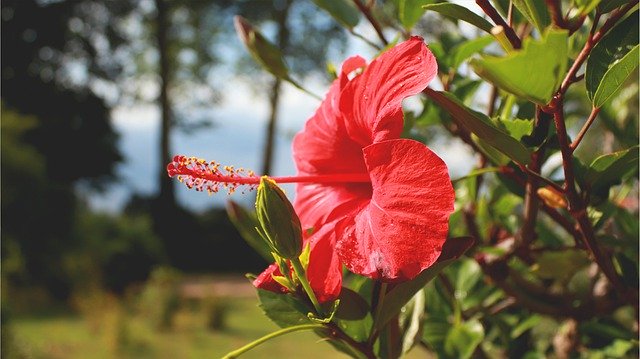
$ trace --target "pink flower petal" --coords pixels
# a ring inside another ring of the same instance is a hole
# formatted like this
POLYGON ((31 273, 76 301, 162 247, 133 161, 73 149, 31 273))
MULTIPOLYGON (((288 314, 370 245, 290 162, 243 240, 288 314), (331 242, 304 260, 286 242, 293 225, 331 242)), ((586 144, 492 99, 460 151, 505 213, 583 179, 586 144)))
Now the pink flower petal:
POLYGON ((399 138, 403 124, 403 117, 401 103, 404 98, 418 93, 424 89, 437 73, 437 63, 434 56, 425 45, 421 37, 415 36, 383 53, 368 66, 361 75, 352 80, 345 88, 341 96, 339 107, 342 114, 347 119, 346 126, 349 137, 357 142, 362 146, 388 139, 399 138))
POLYGON ((388 281, 409 280, 434 263, 440 254, 448 232, 448 217, 453 210, 454 192, 445 163, 423 144, 412 140, 399 139, 385 141, 368 146, 363 149, 364 157, 372 179, 373 194, 368 205, 354 217, 347 216, 337 224, 338 243, 337 250, 342 261, 352 272, 373 278, 377 278, 388 281))

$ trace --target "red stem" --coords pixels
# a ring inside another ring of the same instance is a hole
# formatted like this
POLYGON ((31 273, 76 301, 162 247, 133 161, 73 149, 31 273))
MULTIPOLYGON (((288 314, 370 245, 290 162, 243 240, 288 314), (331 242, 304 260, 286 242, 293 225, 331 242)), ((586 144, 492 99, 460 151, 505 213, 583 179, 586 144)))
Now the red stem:
MULTIPOLYGON (((559 91, 560 94, 564 94, 570 85, 577 80, 576 74, 590 53, 593 48, 602 38, 617 22, 629 10, 639 2, 635 0, 616 11, 611 15, 597 32, 593 33, 593 29, 592 30, 588 39, 583 48, 572 65, 563 81, 559 91)), ((593 28, 598 24, 594 22, 593 28)))
MULTIPOLYGON (((369 7, 361 2, 361 0, 353 0, 354 3, 371 24, 374 28, 378 36, 385 46, 389 44, 383 33, 380 25, 377 21, 373 16, 369 7)), ((371 6, 373 5, 373 1, 370 5, 371 6)))
POLYGON ((476 0, 476 4, 482 8, 483 12, 493 20, 495 24, 504 28, 506 36, 515 50, 521 48, 521 41, 511 26, 505 22, 503 18, 491 4, 488 0, 476 0))

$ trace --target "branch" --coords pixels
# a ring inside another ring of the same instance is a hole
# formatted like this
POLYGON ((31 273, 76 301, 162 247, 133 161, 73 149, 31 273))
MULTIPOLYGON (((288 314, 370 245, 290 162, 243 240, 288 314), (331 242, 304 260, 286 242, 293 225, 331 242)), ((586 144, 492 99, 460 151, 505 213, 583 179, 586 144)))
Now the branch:
POLYGON ((481 7, 484 13, 492 19, 497 26, 501 26, 504 28, 505 34, 514 49, 521 49, 521 41, 511 26, 505 22, 503 18, 491 4, 488 0, 476 0, 476 4, 481 7))
POLYGON ((389 44, 382 31, 382 27, 375 18, 374 18, 370 8, 373 3, 369 4, 369 6, 365 5, 359 0, 353 0, 354 3, 371 24, 374 28, 378 36, 382 42, 385 46, 389 44))
POLYGON ((598 21, 594 21, 589 37, 583 48, 575 60, 564 79, 559 90, 559 94, 564 94, 572 83, 576 82, 577 80, 576 74, 590 53, 593 48, 602 38, 620 19, 624 15, 633 7, 638 4, 638 0, 635 0, 616 11, 609 17, 598 31, 593 33, 598 21))
POLYGON ((596 262, 604 274, 619 294, 629 302, 637 306, 637 294, 632 290, 627 289, 614 267, 610 256, 601 249, 597 243, 593 227, 587 215, 586 205, 576 190, 575 181, 575 177, 572 160, 573 153, 570 147, 564 118, 563 99, 562 94, 557 94, 552 101, 549 107, 553 115, 562 156, 565 179, 565 191, 568 202, 568 208, 569 212, 578 224, 578 229, 585 244, 588 249, 593 255, 596 262))
POLYGON ((544 0, 548 8, 548 11, 551 16, 553 23, 559 27, 564 29, 568 28, 565 20, 562 14, 561 5, 559 0, 544 0))
POLYGON ((577 147, 581 142, 588 129, 589 129, 592 124, 600 111, 600 108, 596 108, 594 107, 591 112, 585 123, 574 141, 570 144, 570 148, 572 152, 576 150, 577 147))

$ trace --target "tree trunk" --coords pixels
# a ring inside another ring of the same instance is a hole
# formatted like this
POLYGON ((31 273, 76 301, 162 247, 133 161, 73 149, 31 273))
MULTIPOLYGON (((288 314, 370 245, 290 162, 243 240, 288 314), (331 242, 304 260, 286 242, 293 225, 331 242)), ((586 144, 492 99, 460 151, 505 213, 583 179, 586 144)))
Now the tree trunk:
MULTIPOLYGON (((270 101, 270 113, 268 121, 265 141, 263 153, 263 162, 262 175, 269 175, 272 169, 275 139, 275 135, 277 127, 277 122, 281 85, 281 79, 275 78, 271 86, 270 101)), ((289 30, 287 26, 287 20, 292 0, 286 0, 281 9, 276 9, 275 16, 278 26, 278 34, 277 45, 284 54, 286 50, 289 44, 289 30)))
POLYGON ((159 57, 160 95, 158 100, 161 108, 161 118, 159 158, 160 162, 159 175, 159 185, 160 189, 158 197, 160 204, 172 207, 175 205, 175 197, 173 181, 167 174, 166 169, 166 165, 171 161, 170 148, 170 132, 172 124, 172 118, 170 103, 168 95, 168 88, 170 80, 168 54, 167 33, 168 29, 167 16, 167 7, 164 0, 155 0, 155 4, 157 9, 157 27, 156 32, 159 57))

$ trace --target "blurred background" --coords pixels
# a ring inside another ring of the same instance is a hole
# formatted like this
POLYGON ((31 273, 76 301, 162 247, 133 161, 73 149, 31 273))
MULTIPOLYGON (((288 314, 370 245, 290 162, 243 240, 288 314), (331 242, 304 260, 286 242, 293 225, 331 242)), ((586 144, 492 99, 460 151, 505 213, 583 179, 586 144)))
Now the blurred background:
MULTIPOLYGON (((165 166, 174 154, 191 155, 272 175, 295 174, 290 148, 292 138, 319 105, 319 101, 260 70, 244 50, 233 29, 233 16, 240 14, 259 27, 284 52, 295 77, 314 93, 324 94, 329 85, 328 62, 338 66, 347 55, 358 53, 369 59, 376 53, 362 41, 352 38, 308 0, 197 0, 2 0, 1 108, 2 254, 2 355, 9 358, 142 357, 217 357, 276 328, 260 312, 251 287, 241 274, 261 271, 267 264, 245 244, 228 220, 224 207, 227 194, 211 196, 188 190, 166 175, 165 166)), ((323 357, 332 352, 327 344, 316 344, 312 333, 295 334, 296 346, 278 340, 261 351, 279 357, 295 357, 295 350, 306 341, 328 351, 306 352, 306 357, 323 357)), ((435 143, 450 148, 445 159, 453 173, 462 173, 472 164, 459 154, 460 143, 435 143)), ((234 193, 233 200, 252 207, 254 193, 234 193)), ((365 35, 374 31, 363 24, 356 29, 365 35)))

